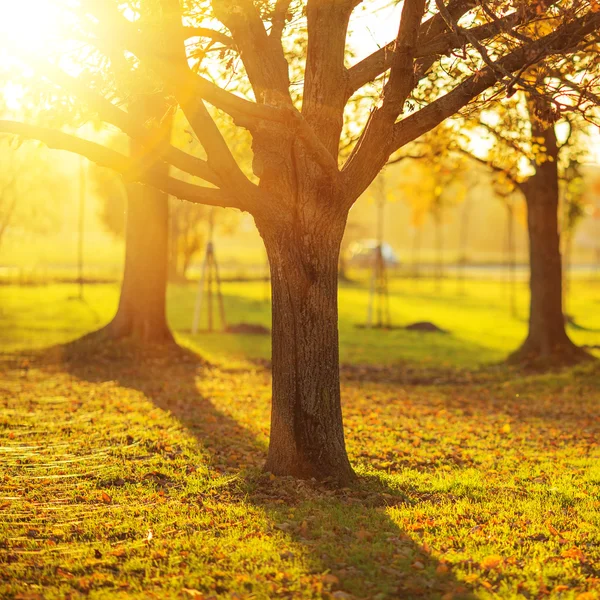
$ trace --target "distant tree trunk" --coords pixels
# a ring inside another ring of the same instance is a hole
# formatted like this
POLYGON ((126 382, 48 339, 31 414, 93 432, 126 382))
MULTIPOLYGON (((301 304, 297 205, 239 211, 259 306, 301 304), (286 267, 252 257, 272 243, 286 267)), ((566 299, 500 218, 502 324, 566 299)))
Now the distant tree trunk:
POLYGON ((195 254, 201 250, 204 239, 202 235, 196 231, 191 230, 184 233, 182 241, 183 242, 181 250, 181 260, 179 272, 180 281, 187 281, 187 273, 195 254))
POLYGON ((435 284, 437 292, 441 291, 441 286, 443 275, 443 234, 440 209, 436 209, 433 214, 435 226, 435 245, 436 249, 435 268, 435 284))
POLYGON ((516 268, 515 245, 515 226, 514 209, 513 205, 506 201, 507 217, 507 235, 506 248, 507 254, 506 259, 509 275, 509 296, 510 312, 513 317, 517 317, 516 300, 516 268))
POLYGON ((539 359, 555 363, 571 363, 588 357, 587 353, 573 344, 566 332, 562 304, 562 274, 558 223, 559 183, 557 161, 559 152, 554 125, 543 123, 532 114, 531 119, 533 137, 542 137, 550 159, 537 166, 536 172, 522 187, 526 199, 530 254, 530 288, 531 294, 528 336, 522 346, 509 359, 514 362, 526 362, 539 359))
POLYGON ((567 306, 570 287, 570 276, 573 242, 573 232, 568 230, 563 234, 564 238, 563 274, 563 312, 568 319, 568 311, 567 306))
POLYGON ((467 264, 468 232, 469 234, 469 222, 471 203, 467 197, 462 207, 460 222, 459 245, 459 254, 457 267, 457 275, 458 293, 463 294, 465 293, 465 272, 467 264))
POLYGON ((167 256, 168 250, 168 204, 166 195, 154 189, 131 183, 128 187, 128 200, 126 234, 126 253, 124 274, 118 310, 112 322, 104 329, 108 337, 117 338, 131 337, 144 342, 173 342, 173 337, 166 320, 167 256))
POLYGON ((337 287, 339 250, 345 224, 345 216, 336 212, 308 225, 300 215, 286 227, 274 226, 256 220, 269 256, 272 284, 272 365, 273 386, 271 434, 266 470, 276 474, 319 479, 330 478, 342 483, 350 482, 355 476, 346 454, 340 402, 337 287))
POLYGON ((168 279, 171 281, 177 281, 179 277, 179 251, 178 247, 179 235, 179 228, 177 216, 172 208, 170 210, 169 233, 168 262, 168 279))
POLYGON ((349 281, 347 273, 347 268, 346 259, 343 252, 340 252, 340 255, 338 265, 338 279, 341 281, 349 281))
POLYGON ((421 236, 421 227, 416 227, 414 233, 413 237, 412 252, 413 276, 417 280, 420 276, 420 258, 421 236))
MULTIPOLYGON (((169 244, 169 210, 168 195, 156 189, 138 184, 128 184, 127 189, 127 211, 125 241, 125 266, 120 298, 116 316, 100 333, 114 339, 129 338, 146 343, 170 343, 174 341, 166 319, 166 294, 168 270, 169 244)), ((170 167, 165 163, 158 162, 148 167, 161 177, 168 177, 170 167)), ((132 156, 146 157, 148 152, 145 148, 132 143, 131 152, 132 156)), ((163 125, 166 136, 171 130, 171 123, 169 119, 163 125)))

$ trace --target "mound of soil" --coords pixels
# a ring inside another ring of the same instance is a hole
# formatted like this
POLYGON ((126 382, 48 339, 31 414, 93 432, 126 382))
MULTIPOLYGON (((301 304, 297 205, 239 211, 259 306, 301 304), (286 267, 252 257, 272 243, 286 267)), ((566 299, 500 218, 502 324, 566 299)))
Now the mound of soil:
POLYGON ((259 324, 243 323, 228 325, 225 330, 226 333, 242 334, 265 335, 270 335, 270 329, 259 324))
POLYGON ((425 321, 420 322, 416 322, 408 325, 404 329, 411 331, 433 332, 440 333, 448 333, 448 331, 443 329, 439 327, 433 323, 425 321))

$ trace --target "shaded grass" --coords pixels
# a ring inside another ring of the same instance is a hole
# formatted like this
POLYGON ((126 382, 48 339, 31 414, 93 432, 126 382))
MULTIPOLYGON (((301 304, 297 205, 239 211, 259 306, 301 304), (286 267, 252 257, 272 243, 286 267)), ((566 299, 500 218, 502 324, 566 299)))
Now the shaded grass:
MULTIPOLYGON (((393 281, 392 308, 396 324, 428 319, 453 332, 448 336, 401 331, 382 332, 355 329, 366 313, 367 293, 357 285, 343 286, 340 292, 340 332, 344 370, 343 400, 348 451, 361 479, 352 489, 334 490, 315 482, 301 482, 262 474, 269 428, 270 372, 251 361, 269 357, 269 337, 213 334, 189 335, 194 287, 173 285, 169 292, 169 319, 182 343, 200 349, 210 364, 186 350, 167 355, 155 348, 138 357, 136 348, 125 345, 86 348, 77 343, 35 356, 29 351, 77 338, 107 322, 116 306, 118 286, 87 286, 85 304, 73 299, 76 286, 0 287, 0 348, 29 352, 0 358, 0 598, 149 598, 444 598, 556 598, 589 600, 600 597, 600 372, 595 364, 548 374, 525 374, 501 366, 478 373, 477 366, 501 359, 518 345, 525 333, 525 289, 518 298, 522 318, 509 318, 500 283, 469 283, 466 296, 458 296, 447 282, 441 295, 434 297, 430 281, 408 288, 408 282, 393 281)), ((225 285, 228 320, 270 324, 262 283, 225 285)), ((600 320, 597 287, 575 282, 570 311, 581 328, 570 330, 577 343, 597 343, 600 320)))
POLYGON ((600 372, 594 364, 550 375, 520 376, 507 371, 511 379, 464 386, 413 387, 383 381, 346 383, 343 390, 348 450, 362 479, 353 489, 333 490, 324 485, 261 475, 268 434, 270 379, 269 371, 208 366, 186 351, 167 356, 156 353, 137 359, 133 348, 119 347, 92 356, 59 350, 44 358, 5 360, 1 387, 0 431, 3 480, 0 484, 0 597, 60 598, 71 597, 314 598, 495 598, 597 598, 600 580, 600 417, 600 372))

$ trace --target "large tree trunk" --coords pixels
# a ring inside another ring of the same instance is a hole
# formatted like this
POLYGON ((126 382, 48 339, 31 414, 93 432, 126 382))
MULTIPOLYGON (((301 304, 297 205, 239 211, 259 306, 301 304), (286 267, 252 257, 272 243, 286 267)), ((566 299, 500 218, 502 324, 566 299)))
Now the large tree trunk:
POLYGON ((553 363, 572 363, 588 356, 583 350, 574 345, 566 333, 562 305, 562 271, 558 222, 559 186, 557 161, 559 151, 554 126, 550 124, 544 124, 532 114, 532 132, 535 137, 543 137, 549 159, 537 166, 536 172, 523 187, 526 200, 530 256, 530 310, 528 335, 521 348, 511 355, 510 360, 516 362, 527 362, 541 360, 553 363))
POLYGON ((302 478, 331 479, 343 484, 356 478, 346 455, 340 399, 338 334, 337 286, 339 249, 345 224, 345 214, 327 215, 316 223, 313 214, 309 227, 300 216, 286 226, 274 227, 270 224, 257 222, 265 243, 269 259, 272 283, 272 355, 273 389, 270 442, 266 470, 278 475, 290 475, 302 478))
POLYGON ((166 298, 168 243, 168 204, 166 195, 154 189, 137 184, 130 184, 128 188, 128 207, 127 211, 125 267, 118 310, 114 318, 104 330, 105 334, 113 338, 131 337, 138 341, 158 343, 172 342, 173 338, 166 319, 166 298))

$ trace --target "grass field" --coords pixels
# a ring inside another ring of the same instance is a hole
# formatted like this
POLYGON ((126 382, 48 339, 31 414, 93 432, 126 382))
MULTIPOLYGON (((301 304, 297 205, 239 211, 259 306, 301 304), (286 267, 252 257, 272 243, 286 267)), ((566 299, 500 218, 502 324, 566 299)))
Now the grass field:
MULTIPOLYGON (((205 358, 187 350, 166 355, 152 348, 141 357, 128 345, 93 348, 79 354, 68 348, 31 352, 71 340, 107 322, 116 306, 117 286, 88 286, 85 304, 73 299, 75 286, 0 287, 0 456, 0 598, 337 598, 425 598, 480 598, 594 600, 600 598, 600 371, 597 363, 548 374, 522 372, 505 367, 479 368, 498 361, 519 344, 525 332, 526 294, 520 289, 518 319, 508 316, 506 292, 500 284, 471 282, 462 296, 449 281, 436 296, 431 282, 393 284, 392 314, 397 325, 427 319, 452 332, 448 335, 366 331, 354 326, 365 319, 367 295, 359 286, 344 286, 340 293, 343 399, 348 452, 361 480, 353 487, 337 490, 313 481, 303 482, 262 474, 269 428, 270 371, 252 359, 268 357, 268 337, 188 333, 195 290, 189 285, 170 289, 169 317, 180 341, 205 358), (413 374, 421 369, 426 375, 419 384, 413 374)), ((577 343, 599 344, 599 284, 575 283, 569 309, 579 327, 569 329, 577 343)), ((270 322, 262 284, 227 283, 225 290, 229 321, 270 322)))
MULTIPOLYGON (((527 290, 525 283, 518 284, 517 317, 510 316, 507 285, 496 281, 469 281, 463 294, 457 293, 456 281, 445 281, 439 293, 431 280, 419 281, 392 279, 390 303, 392 322, 396 326, 424 320, 431 321, 450 333, 446 335, 411 332, 400 329, 385 331, 358 329, 356 325, 366 323, 368 292, 366 285, 346 284, 341 286, 339 297, 341 360, 346 363, 393 364, 407 361, 439 367, 472 367, 502 360, 521 343, 526 334, 527 290)), ((42 286, 0 286, 0 347, 6 351, 30 348, 40 348, 72 340, 107 323, 116 310, 119 288, 117 284, 88 285, 84 292, 85 303, 77 300, 78 288, 70 283, 42 286)), ((270 354, 270 336, 223 334, 219 332, 194 335, 190 334, 196 288, 190 285, 169 286, 168 318, 180 341, 214 360, 267 359, 270 354)), ((569 327, 569 333, 578 344, 600 345, 600 280, 575 280, 569 297, 568 310, 577 325, 569 327)), ((270 326, 269 290, 264 282, 227 282, 223 287, 228 323, 250 322, 270 326)))

